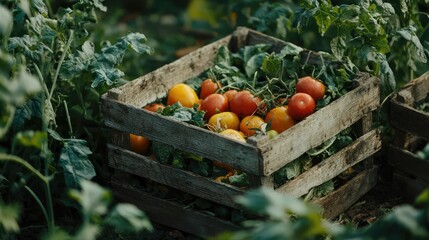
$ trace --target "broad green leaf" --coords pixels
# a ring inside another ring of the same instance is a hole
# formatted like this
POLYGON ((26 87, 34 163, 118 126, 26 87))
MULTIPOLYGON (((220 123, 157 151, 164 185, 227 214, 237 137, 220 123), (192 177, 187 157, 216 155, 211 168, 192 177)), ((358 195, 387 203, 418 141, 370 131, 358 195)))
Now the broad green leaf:
POLYGON ((269 55, 264 57, 262 64, 262 69, 265 73, 268 76, 272 78, 275 77, 281 78, 280 73, 281 75, 282 63, 282 59, 277 55, 271 54, 269 55))
POLYGON ((249 79, 253 79, 255 73, 259 71, 260 70, 265 57, 267 56, 267 53, 261 53, 254 55, 246 62, 245 69, 246 75, 247 75, 249 79))
POLYGON ((284 57, 290 55, 294 56, 299 55, 300 52, 303 51, 303 48, 300 47, 291 43, 287 42, 281 51, 279 55, 279 56, 283 58, 284 57))
POLYGON ((43 46, 38 40, 28 35, 25 35, 21 37, 17 37, 9 38, 9 44, 8 48, 10 52, 19 53, 21 53, 27 57, 29 61, 37 62, 41 60, 44 51, 43 46))
POLYGON ((408 10, 408 6, 407 2, 410 0, 400 0, 400 8, 402 12, 403 13, 407 13, 409 9, 408 10))
POLYGON ((85 70, 86 72, 94 60, 95 55, 94 50, 94 45, 93 43, 89 41, 85 41, 83 45, 82 46, 82 51, 77 50, 75 54, 71 58, 64 61, 62 66, 61 67, 60 74, 61 78, 66 79, 71 79, 80 76, 85 70))
POLYGON ((382 60, 380 69, 381 73, 380 75, 381 85, 382 96, 386 96, 390 93, 396 89, 396 83, 394 74, 392 69, 387 61, 383 61, 382 60))
POLYGON ((131 204, 125 203, 117 204, 109 214, 106 220, 105 219, 106 223, 112 226, 121 231, 133 232, 137 232, 143 230, 148 230, 152 232, 153 228, 150 222, 145 213, 135 206, 131 204))
POLYGON ((345 40, 345 38, 341 36, 340 37, 336 37, 331 40, 330 44, 332 52, 337 59, 342 59, 347 48, 345 40))
POLYGON ((32 3, 32 7, 36 9, 39 13, 46 17, 48 16, 48 9, 43 0, 33 0, 31 1, 32 3))
POLYGON ((330 27, 332 24, 334 20, 330 15, 323 11, 317 11, 314 15, 314 17, 319 28, 319 33, 323 36, 330 27))
POLYGON ((95 170, 93 164, 89 161, 88 155, 92 154, 91 150, 87 146, 87 141, 80 139, 65 139, 63 149, 62 147, 59 163, 63 170, 66 184, 69 187, 77 187, 80 181, 85 180, 89 180, 96 175, 95 170))
POLYGON ((248 184, 250 184, 248 175, 245 173, 238 173, 240 174, 235 174, 229 177, 228 180, 232 186, 233 185, 239 187, 245 187, 250 185, 248 184))
POLYGON ((110 204, 112 197, 111 192, 96 183, 84 179, 79 182, 80 186, 80 190, 76 189, 72 189, 69 193, 70 197, 79 203, 82 207, 82 213, 86 216, 102 216, 107 213, 108 209, 108 205, 110 204))
POLYGON ((124 76, 124 73, 120 70, 116 68, 122 61, 126 51, 129 47, 135 51, 141 54, 145 53, 150 55, 153 49, 146 44, 146 37, 142 34, 135 33, 131 33, 126 36, 121 38, 118 42, 113 45, 104 47, 101 51, 101 53, 95 53, 95 59, 91 65, 91 72, 95 74, 96 76, 91 85, 93 87, 97 87, 100 83, 105 83, 109 85, 112 85, 117 82, 120 78, 124 76))
POLYGON ((19 133, 15 135, 16 142, 23 146, 28 147, 33 147, 42 150, 43 145, 47 143, 47 133, 45 132, 39 131, 28 130, 20 132, 19 133))
POLYGON ((26 122, 34 118, 39 118, 39 120, 42 116, 42 106, 41 101, 43 100, 39 97, 35 97, 30 99, 23 105, 16 108, 15 114, 13 120, 12 127, 13 131, 20 131, 24 126, 26 122))
POLYGON ((15 233, 19 232, 20 228, 18 222, 21 208, 16 204, 9 204, 7 205, 1 202, 0 203, 0 226, 7 232, 15 232, 15 233))
POLYGON ((104 3, 101 3, 105 0, 94 0, 93 3, 95 7, 101 11, 105 12, 107 11, 107 7, 102 4, 104 3))
POLYGON ((226 66, 231 65, 231 55, 230 51, 228 47, 221 45, 223 46, 219 47, 214 61, 216 64, 220 64, 226 66))
POLYGON ((48 129, 47 131, 52 138, 58 141, 62 141, 64 140, 60 135, 59 133, 52 129, 48 129))
POLYGON ((415 50, 416 54, 412 55, 416 58, 415 59, 421 62, 425 63, 427 62, 427 58, 425 53, 424 48, 419 39, 416 35, 415 32, 416 32, 416 28, 412 26, 408 26, 397 31, 397 33, 401 36, 406 40, 412 43, 415 50))
POLYGON ((0 5, 0 35, 4 38, 10 37, 9 36, 13 27, 13 18, 11 12, 6 8, 2 5, 0 5))
POLYGON ((73 236, 73 240, 78 240, 82 239, 89 240, 96 240, 98 235, 99 235, 101 230, 99 225, 90 223, 85 223, 87 224, 83 224, 76 234, 77 235, 73 236))

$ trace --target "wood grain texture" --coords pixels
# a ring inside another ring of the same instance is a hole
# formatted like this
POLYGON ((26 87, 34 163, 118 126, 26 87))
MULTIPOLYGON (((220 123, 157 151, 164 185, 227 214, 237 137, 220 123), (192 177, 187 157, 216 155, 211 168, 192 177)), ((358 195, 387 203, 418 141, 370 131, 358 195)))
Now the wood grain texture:
POLYGON ((310 149, 317 146, 351 125, 372 111, 378 108, 379 104, 379 81, 376 77, 371 77, 366 79, 362 79, 361 86, 349 92, 340 98, 314 113, 297 124, 280 134, 275 138, 269 141, 265 138, 258 139, 256 145, 261 151, 263 162, 263 174, 266 176, 270 175, 288 163, 292 161, 310 149))
POLYGON ((396 191, 400 192, 403 197, 413 202, 419 194, 421 194, 423 190, 427 189, 428 185, 428 182, 424 181, 421 179, 412 178, 412 177, 406 175, 405 176, 403 172, 394 172, 393 174, 392 181, 394 184, 393 186, 396 191))
POLYGON ((360 173, 355 177, 339 188, 325 197, 311 201, 314 203, 321 206, 324 209, 323 214, 324 218, 328 219, 332 219, 339 215, 354 204, 361 197, 374 187, 377 181, 378 172, 378 168, 374 166, 374 168, 366 170, 360 173))
POLYGON ((201 156, 227 163, 237 168, 256 175, 260 174, 259 164, 260 160, 259 150, 252 145, 232 140, 225 137, 217 133, 193 125, 173 120, 173 119, 126 104, 107 97, 102 97, 105 123, 108 127, 127 133, 132 133, 148 137, 149 139, 165 143, 187 152, 191 152, 201 156))
POLYGON ((404 86, 403 86, 402 90, 398 92, 394 99, 399 102, 408 104, 412 104, 415 102, 421 101, 427 97, 429 93, 429 71, 421 76, 411 81, 404 86))
POLYGON ((218 49, 221 45, 225 45, 229 43, 231 36, 227 36, 219 40, 190 53, 179 59, 132 81, 118 88, 111 89, 107 94, 109 97, 125 103, 139 107, 145 106, 145 105, 165 96, 170 88, 175 84, 183 82, 188 79, 196 76, 213 65, 213 61, 218 49))
POLYGON ((229 222, 203 213, 192 209, 186 209, 183 205, 155 197, 135 187, 125 184, 116 182, 112 182, 112 187, 116 198, 134 204, 145 212, 148 216, 150 220, 172 228, 180 230, 204 238, 216 235, 226 231, 235 231, 242 230, 242 227, 236 225, 229 222))
POLYGON ((388 155, 388 162, 392 167, 408 174, 414 176, 419 179, 426 181, 429 186, 429 161, 420 159, 413 153, 395 146, 390 145, 388 155))
POLYGON ((286 193, 298 197, 300 197, 307 193, 312 188, 332 179, 337 176, 348 168, 371 156, 381 149, 381 137, 379 131, 373 130, 354 141, 354 142, 340 151, 303 173, 296 178, 288 182, 276 189, 276 191, 286 193))
POLYGON ((425 139, 429 141, 429 113, 418 110, 405 103, 402 103, 392 98, 390 109, 390 122, 394 127, 410 133, 417 136, 425 139))
POLYGON ((238 209, 238 205, 234 201, 236 196, 244 194, 244 192, 238 188, 221 183, 214 182, 213 180, 193 173, 189 171, 185 171, 162 164, 147 157, 116 147, 112 145, 108 145, 109 162, 109 166, 119 170, 149 179, 157 182, 205 199, 238 209))

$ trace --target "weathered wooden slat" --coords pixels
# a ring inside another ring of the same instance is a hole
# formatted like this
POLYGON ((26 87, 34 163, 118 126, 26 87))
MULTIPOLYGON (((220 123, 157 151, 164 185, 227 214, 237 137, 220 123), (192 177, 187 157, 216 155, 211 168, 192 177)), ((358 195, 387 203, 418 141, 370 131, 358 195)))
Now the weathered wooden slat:
POLYGON ((352 206, 355 202, 372 188, 374 187, 377 181, 378 172, 378 168, 374 166, 374 168, 366 170, 360 173, 355 177, 339 188, 333 192, 322 198, 311 201, 314 203, 323 207, 324 210, 323 213, 324 218, 328 219, 332 219, 334 218, 347 209, 352 206))
POLYGON ((179 204, 152 196, 137 188, 122 183, 112 182, 113 191, 118 199, 131 203, 142 209, 148 216, 150 220, 172 228, 180 230, 204 238, 217 235, 226 231, 235 231, 242 230, 242 227, 236 225, 218 218, 203 213, 192 209, 187 209, 179 204))
POLYGON ((393 168, 398 169, 409 174, 426 181, 429 186, 429 161, 424 160, 420 159, 414 154, 408 151, 392 145, 390 145, 388 155, 388 162, 393 168))
POLYGON ((107 94, 107 96, 122 102, 139 107, 145 106, 145 105, 154 101, 159 98, 166 96, 168 91, 174 84, 179 83, 196 76, 213 65, 213 61, 218 49, 222 45, 226 45, 230 40, 231 36, 227 36, 213 43, 207 45, 195 51, 188 54, 181 58, 154 71, 127 83, 121 87, 112 89, 107 94))
MULTIPOLYGON (((371 112, 362 117, 355 125, 354 128, 358 135, 363 135, 367 133, 372 130, 373 126, 372 116, 372 112, 371 112)), ((371 169, 374 165, 374 157, 372 156, 370 156, 364 160, 364 164, 366 169, 371 169)))
POLYGON ((377 130, 373 130, 354 141, 353 143, 343 149, 300 175, 296 178, 288 182, 276 189, 276 191, 283 192, 298 197, 300 197, 307 193, 312 188, 332 179, 337 176, 348 168, 356 164, 375 153, 381 149, 381 139, 380 134, 377 130))
POLYGON ((411 81, 404 86, 401 91, 400 90, 394 98, 395 100, 401 103, 405 103, 410 105, 414 103, 422 100, 426 98, 429 92, 429 71, 421 76, 411 81))
POLYGON ((402 103, 392 98, 390 110, 390 121, 392 125, 396 128, 403 130, 412 134, 418 136, 427 140, 429 140, 429 113, 417 110, 407 104, 402 103))
POLYGON ((221 183, 217 183, 210 179, 193 173, 189 171, 185 171, 162 164, 147 157, 110 145, 108 146, 109 162, 109 166, 119 170, 149 179, 157 182, 205 199, 238 209, 239 207, 234 200, 238 195, 242 195, 244 192, 238 188, 221 183))
POLYGON ((401 193, 402 196, 409 200, 414 201, 417 196, 424 190, 429 187, 429 184, 421 179, 416 179, 409 176, 404 176, 406 175, 402 172, 394 172, 393 174, 392 181, 394 184, 395 191, 396 190, 401 193))
POLYGON ((187 152, 191 152, 201 156, 227 163, 237 168, 256 175, 260 174, 259 164, 260 158, 259 150, 254 146, 226 138, 219 134, 196 126, 176 121, 164 116, 125 104, 107 97, 102 97, 105 120, 105 124, 109 127, 121 131, 145 136, 153 140, 165 143, 187 152))
POLYGON ((360 86, 341 97, 327 106, 319 110, 297 124, 280 134, 275 138, 269 141, 265 138, 258 139, 256 144, 261 151, 263 162, 263 173, 266 177, 298 157, 310 149, 317 146, 351 125, 367 114, 376 109, 379 105, 379 80, 373 76, 361 82, 360 86))

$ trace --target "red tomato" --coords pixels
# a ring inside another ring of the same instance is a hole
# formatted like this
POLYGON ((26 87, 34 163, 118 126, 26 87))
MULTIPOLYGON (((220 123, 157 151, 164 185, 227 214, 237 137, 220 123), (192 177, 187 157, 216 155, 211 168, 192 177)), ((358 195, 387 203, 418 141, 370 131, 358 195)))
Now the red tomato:
POLYGON ((325 87, 323 83, 309 76, 298 79, 296 86, 296 92, 300 92, 309 94, 315 101, 319 100, 323 98, 325 94, 325 87))
POLYGON ((216 92, 219 88, 219 86, 222 87, 219 81, 217 83, 215 82, 211 79, 207 79, 203 81, 201 85, 200 96, 201 99, 205 99, 208 96, 216 92))
POLYGON ((206 112, 204 116, 204 119, 208 120, 209 119, 214 115, 217 113, 224 112, 229 110, 227 98, 221 94, 219 94, 215 93, 210 95, 203 100, 201 104, 201 110, 206 112))
POLYGON ((151 144, 149 139, 143 136, 133 135, 135 134, 130 134, 130 150, 137 153, 144 155, 148 153, 150 149, 150 144, 151 144))
POLYGON ((262 105, 262 101, 259 97, 255 97, 253 94, 246 90, 245 90, 238 92, 230 102, 230 110, 235 113, 237 114, 237 115, 240 119, 245 117, 246 116, 252 115, 257 112, 259 106, 262 105))
POLYGON ((281 106, 282 107, 277 107, 270 110, 267 114, 265 118, 265 122, 267 123, 271 122, 271 129, 276 131, 280 133, 286 130, 291 127, 295 124, 295 120, 288 114, 287 109, 289 107, 285 107, 281 106))
POLYGON ((261 117, 254 115, 250 115, 252 116, 247 116, 242 119, 240 123, 240 131, 244 133, 247 137, 254 135, 256 132, 255 128, 256 129, 261 129, 262 125, 266 123, 264 121, 261 117))
POLYGON ((159 108, 161 111, 166 107, 161 103, 153 103, 148 105, 147 105, 143 108, 146 110, 153 112, 157 112, 159 108))
POLYGON ((238 92, 237 90, 230 90, 226 91, 223 95, 226 97, 227 97, 229 103, 231 101, 238 92))
POLYGON ((193 88, 192 89, 189 85, 182 83, 180 83, 175 85, 169 90, 167 98, 167 103, 168 105, 172 105, 178 102, 180 102, 182 106, 192 108, 194 105, 199 103, 199 99, 196 93, 193 88))
POLYGON ((292 118, 298 121, 302 120, 303 119, 313 113, 315 110, 316 105, 314 99, 309 95, 305 93, 295 93, 291 98, 288 104, 287 112, 292 118))

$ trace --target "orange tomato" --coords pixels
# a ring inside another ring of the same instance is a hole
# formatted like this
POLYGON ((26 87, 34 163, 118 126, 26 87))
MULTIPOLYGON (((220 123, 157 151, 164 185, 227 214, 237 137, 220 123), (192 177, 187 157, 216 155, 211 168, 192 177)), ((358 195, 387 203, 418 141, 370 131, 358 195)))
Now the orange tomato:
POLYGON ((209 119, 208 124, 208 125, 216 130, 219 129, 225 130, 226 129, 231 129, 238 130, 239 128, 240 121, 238 117, 235 113, 231 112, 223 112, 214 115, 209 119))
POLYGON ((237 90, 230 90, 226 91, 223 95, 226 97, 227 97, 229 103, 231 101, 238 92, 237 90))
POLYGON ((168 105, 172 105, 178 102, 180 102, 182 106, 192 108, 194 105, 199 103, 199 99, 196 93, 193 88, 192 89, 189 85, 182 83, 180 83, 175 85, 169 90, 167 98, 167 103, 168 105))
POLYGON ((150 144, 151 144, 149 139, 143 136, 133 135, 135 134, 130 134, 130 150, 137 153, 144 155, 148 154, 150 149, 150 144))
POLYGON ((266 123, 264 121, 261 117, 254 115, 250 115, 252 116, 247 116, 242 119, 240 123, 240 131, 241 131, 248 137, 254 135, 256 131, 255 129, 261 129, 262 125, 266 123))
POLYGON ((159 108, 161 111, 166 107, 161 103, 153 103, 148 105, 147 105, 143 108, 146 110, 153 112, 157 112, 159 108))
POLYGON ((288 114, 287 109, 289 107, 280 106, 282 107, 277 107, 270 110, 267 114, 265 118, 265 122, 267 123, 271 122, 271 128, 269 129, 275 130, 279 133, 280 133, 286 130, 294 125, 295 123, 294 119, 288 114))

